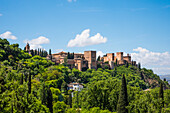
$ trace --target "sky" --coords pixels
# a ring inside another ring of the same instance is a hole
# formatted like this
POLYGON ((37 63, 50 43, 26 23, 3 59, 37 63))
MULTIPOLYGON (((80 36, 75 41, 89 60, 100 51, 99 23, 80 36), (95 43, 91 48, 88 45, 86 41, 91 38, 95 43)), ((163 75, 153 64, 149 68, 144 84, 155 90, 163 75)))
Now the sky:
POLYGON ((87 50, 96 50, 98 55, 103 55, 107 53, 114 53, 122 51, 122 52, 131 54, 133 60, 140 62, 142 66, 153 70, 157 74, 162 75, 166 74, 170 74, 170 4, 170 0, 0 0, 0 38, 6 38, 11 43, 18 43, 22 50, 28 41, 33 49, 38 48, 43 48, 47 50, 52 49, 52 53, 63 51, 70 52, 76 52, 81 53, 87 50))

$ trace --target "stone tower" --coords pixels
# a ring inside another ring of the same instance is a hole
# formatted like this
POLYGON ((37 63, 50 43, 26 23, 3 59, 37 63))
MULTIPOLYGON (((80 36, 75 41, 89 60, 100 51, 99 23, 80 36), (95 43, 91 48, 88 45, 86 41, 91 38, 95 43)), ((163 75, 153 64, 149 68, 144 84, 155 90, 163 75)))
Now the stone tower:
POLYGON ((96 69, 97 68, 96 59, 96 51, 84 51, 84 56, 85 58, 88 62, 88 68, 91 69, 96 69))
POLYGON ((122 61, 123 59, 123 52, 117 52, 116 55, 116 57, 118 61, 122 61))
POLYGON ((107 53, 108 62, 109 61, 114 61, 114 53, 107 53))

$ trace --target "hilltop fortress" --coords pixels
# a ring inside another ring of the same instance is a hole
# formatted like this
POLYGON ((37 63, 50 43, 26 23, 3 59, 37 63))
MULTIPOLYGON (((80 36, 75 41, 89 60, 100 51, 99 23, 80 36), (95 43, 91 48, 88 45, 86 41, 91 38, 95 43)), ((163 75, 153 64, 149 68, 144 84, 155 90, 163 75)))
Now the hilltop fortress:
POLYGON ((50 55, 47 56, 47 59, 52 60, 56 65, 60 64, 64 64, 70 68, 75 68, 81 71, 83 71, 87 69, 91 69, 104 68, 113 69, 116 65, 120 65, 131 64, 136 66, 136 61, 131 61, 131 57, 128 53, 127 56, 123 56, 123 52, 117 52, 116 55, 113 53, 108 53, 102 57, 98 57, 96 61, 96 51, 84 51, 84 54, 80 53, 76 53, 62 52, 64 51, 50 55))
MULTIPOLYGON (((84 71, 88 69, 96 69, 101 68, 110 69, 114 69, 115 66, 120 65, 131 64, 135 66, 137 66, 136 61, 132 61, 131 58, 131 57, 128 53, 127 56, 123 56, 123 52, 117 52, 116 55, 113 53, 108 53, 105 55, 101 57, 99 55, 98 59, 96 56, 96 51, 84 51, 84 55, 83 53, 77 53, 63 52, 64 51, 57 53, 53 54, 45 55, 45 57, 53 62, 55 62, 56 65, 63 64, 66 66, 67 66, 72 69, 73 68, 75 68, 81 71, 84 71), (97 60, 95 59, 97 58, 97 60)), ((28 42, 25 48, 25 51, 31 54, 30 46, 28 42)), ((41 55, 42 52, 41 51, 36 53, 36 50, 32 50, 32 52, 34 52, 33 56, 36 55, 41 55)))

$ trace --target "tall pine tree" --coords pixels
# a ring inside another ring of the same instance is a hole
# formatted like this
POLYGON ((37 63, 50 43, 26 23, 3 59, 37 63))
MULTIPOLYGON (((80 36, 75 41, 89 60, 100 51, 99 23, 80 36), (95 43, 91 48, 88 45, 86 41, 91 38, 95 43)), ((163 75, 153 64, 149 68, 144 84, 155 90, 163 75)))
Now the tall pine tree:
POLYGON ((41 57, 42 52, 40 47, 39 57, 40 55, 41 57))
POLYGON ((118 62, 116 58, 116 66, 118 66, 118 62))
POLYGON ((69 95, 68 103, 70 106, 71 109, 72 107, 72 92, 70 90, 69 95))
POLYGON ((140 71, 141 69, 141 64, 139 62, 137 66, 140 71))
POLYGON ((51 55, 51 49, 49 49, 49 55, 51 55))
POLYGON ((123 75, 122 81, 121 88, 120 92, 119 97, 117 108, 117 113, 128 113, 128 111, 126 107, 127 105, 128 107, 128 101, 127 88, 125 76, 123 75))
POLYGON ((40 55, 40 51, 38 47, 38 55, 40 55))
POLYGON ((28 92, 30 95, 31 91, 31 74, 29 72, 29 76, 28 87, 28 92))
POLYGON ((161 82, 160 87, 159 94, 159 98, 163 99, 162 100, 162 107, 164 107, 164 93, 163 88, 163 84, 161 82))
POLYGON ((34 54, 37 55, 37 49, 35 49, 34 54))
POLYGON ((53 106, 52 101, 53 103, 53 98, 52 93, 50 87, 48 87, 47 92, 47 106, 49 109, 51 113, 53 113, 53 106))
POLYGON ((23 84, 23 72, 21 75, 20 84, 23 84))
POLYGON ((74 59, 74 53, 73 51, 72 59, 74 59))
POLYGON ((97 61, 100 61, 100 56, 98 56, 97 61))
POLYGON ((40 95, 41 103, 44 105, 46 105, 47 99, 47 93, 45 83, 43 82, 40 88, 40 95))

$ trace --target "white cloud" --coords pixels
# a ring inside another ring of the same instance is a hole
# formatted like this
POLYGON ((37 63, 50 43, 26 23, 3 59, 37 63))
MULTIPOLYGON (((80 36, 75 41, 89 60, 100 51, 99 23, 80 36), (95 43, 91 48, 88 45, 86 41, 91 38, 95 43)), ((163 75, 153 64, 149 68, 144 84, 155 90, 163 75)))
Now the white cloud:
POLYGON ((3 15, 1 14, 0 14, 1 17, 3 15))
POLYGON ((43 36, 41 36, 37 38, 29 41, 29 40, 24 41, 26 44, 28 42, 30 44, 30 48, 33 49, 42 48, 42 44, 46 44, 50 43, 50 40, 47 38, 43 36))
POLYGON ((0 34, 0 38, 10 39, 15 40, 17 39, 17 37, 13 35, 11 35, 13 34, 9 31, 4 32, 6 33, 0 34))
POLYGON ((154 72, 158 74, 169 74, 170 70, 170 53, 168 52, 161 52, 163 53, 157 52, 153 52, 141 47, 136 48, 138 49, 134 49, 132 50, 136 52, 135 53, 131 53, 132 59, 138 61, 136 62, 140 62, 141 63, 143 67, 145 67, 153 69, 154 72), (167 70, 165 71, 157 71, 159 70, 167 70))
POLYGON ((66 0, 69 2, 76 2, 78 0, 66 0))
POLYGON ((101 51, 97 51, 97 55, 95 56, 99 57, 97 56, 104 57, 102 56, 106 54, 101 51))
POLYGON ((170 74, 170 67, 156 67, 151 69, 155 72, 153 73, 156 73, 160 75, 165 75, 170 74))
POLYGON ((70 47, 82 47, 91 45, 95 45, 103 43, 106 43, 107 42, 107 38, 100 35, 100 33, 98 33, 95 35, 90 37, 90 33, 89 35, 90 31, 90 29, 88 29, 84 30, 81 34, 77 34, 75 38, 76 39, 73 39, 69 41, 67 46, 70 47))

